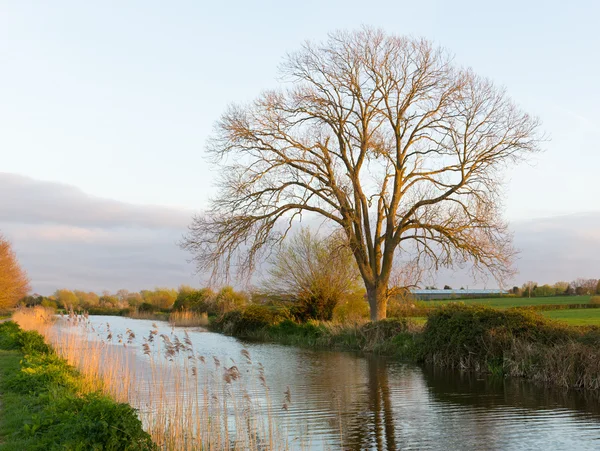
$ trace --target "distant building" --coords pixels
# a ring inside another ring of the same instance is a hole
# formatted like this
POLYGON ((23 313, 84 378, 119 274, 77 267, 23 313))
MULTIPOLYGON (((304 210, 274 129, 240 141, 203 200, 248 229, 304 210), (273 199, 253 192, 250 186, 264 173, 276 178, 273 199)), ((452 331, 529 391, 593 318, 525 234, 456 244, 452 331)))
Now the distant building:
POLYGON ((508 291, 499 289, 433 289, 429 290, 419 289, 413 289, 415 290, 410 290, 414 297, 421 300, 459 299, 466 298, 492 297, 509 294, 508 291))

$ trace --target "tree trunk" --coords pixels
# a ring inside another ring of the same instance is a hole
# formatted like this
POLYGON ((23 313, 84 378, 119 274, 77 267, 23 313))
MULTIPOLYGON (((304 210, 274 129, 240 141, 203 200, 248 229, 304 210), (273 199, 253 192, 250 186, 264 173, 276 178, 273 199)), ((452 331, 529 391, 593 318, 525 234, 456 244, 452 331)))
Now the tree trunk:
POLYGON ((367 291, 367 297, 369 302, 370 312, 370 317, 371 321, 377 321, 386 318, 387 300, 387 284, 378 284, 380 285, 368 286, 366 287, 367 291))

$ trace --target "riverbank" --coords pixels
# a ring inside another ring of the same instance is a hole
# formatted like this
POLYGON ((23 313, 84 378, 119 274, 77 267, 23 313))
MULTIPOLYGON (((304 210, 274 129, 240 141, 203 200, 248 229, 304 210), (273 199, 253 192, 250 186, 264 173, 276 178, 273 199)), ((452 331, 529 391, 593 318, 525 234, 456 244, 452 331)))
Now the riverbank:
POLYGON ((421 326, 409 318, 396 318, 370 323, 348 325, 311 321, 304 323, 294 322, 283 313, 264 307, 254 306, 243 311, 229 312, 211 323, 212 330, 240 338, 315 348, 370 352, 412 362, 485 374, 525 378, 545 384, 572 389, 600 389, 600 329, 596 327, 572 327, 546 318, 535 311, 521 308, 501 311, 481 305, 448 304, 440 307, 431 312, 425 324, 421 326))
POLYGON ((59 357, 37 332, 21 330, 13 321, 0 324, 0 367, 2 371, 0 378, 1 405, 0 416, 0 450, 52 450, 56 449, 75 450, 101 449, 106 450, 152 450, 156 449, 149 435, 144 431, 134 409, 127 404, 116 402, 111 398, 96 391, 91 391, 81 374, 59 357))

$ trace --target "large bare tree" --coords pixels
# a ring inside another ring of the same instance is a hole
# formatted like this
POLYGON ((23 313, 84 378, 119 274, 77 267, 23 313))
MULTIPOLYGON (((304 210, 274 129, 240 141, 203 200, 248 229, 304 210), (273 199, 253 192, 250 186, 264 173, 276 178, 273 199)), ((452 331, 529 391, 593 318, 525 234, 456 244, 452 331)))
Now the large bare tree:
POLYGON ((381 31, 367 28, 358 31, 333 33, 325 43, 306 43, 299 52, 288 55, 281 66, 285 88, 264 93, 248 105, 233 105, 222 115, 208 149, 215 161, 220 178, 219 191, 206 212, 195 217, 182 246, 191 251, 200 271, 210 270, 213 276, 222 276, 231 270, 247 275, 270 248, 281 243, 293 222, 308 213, 324 218, 344 231, 366 287, 372 320, 385 318, 389 279, 395 261, 408 251, 423 265, 448 266, 469 262, 473 267, 501 277, 509 271, 513 254, 510 237, 500 213, 502 169, 539 149, 538 121, 520 110, 505 94, 488 80, 455 65, 448 53, 425 40, 388 35, 381 31))

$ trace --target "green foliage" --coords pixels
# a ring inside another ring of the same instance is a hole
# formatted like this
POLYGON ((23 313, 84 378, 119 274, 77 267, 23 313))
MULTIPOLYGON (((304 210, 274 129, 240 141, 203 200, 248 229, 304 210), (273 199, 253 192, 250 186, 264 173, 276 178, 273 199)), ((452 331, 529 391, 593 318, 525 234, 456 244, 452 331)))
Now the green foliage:
POLYGON ((176 300, 177 296, 177 291, 173 289, 163 288, 157 288, 153 291, 147 290, 142 290, 141 293, 144 303, 148 303, 153 305, 159 309, 164 309, 171 308, 176 300))
POLYGON ((247 301, 247 297, 243 293, 237 292, 230 286, 224 286, 219 292, 216 296, 215 300, 215 304, 216 308, 220 313, 224 313, 233 310, 242 308, 246 305, 247 301))
POLYGON ((49 299, 43 299, 40 305, 43 307, 49 308, 55 310, 58 308, 57 304, 56 302, 49 299))
POLYGON ((288 310, 280 307, 251 304, 241 311, 239 310, 228 312, 212 323, 215 329, 232 335, 243 336, 270 326, 276 325, 287 319, 291 318, 288 310))
POLYGON ((158 309, 159 308, 150 303, 146 302, 144 302, 138 307, 138 311, 140 312, 149 313, 153 313, 157 311, 158 309))
POLYGON ((334 307, 333 314, 333 321, 344 323, 354 323, 361 322, 369 316, 369 306, 366 300, 364 291, 358 291, 347 296, 334 307))
POLYGON ((318 294, 306 294, 308 295, 301 296, 290 309, 290 313, 299 321, 304 322, 313 319, 328 321, 332 319, 334 310, 339 300, 318 294))
POLYGON ((216 310, 213 306, 214 293, 210 288, 194 289, 183 285, 179 290, 175 301, 173 307, 174 310, 190 310, 195 312, 212 314, 216 314, 216 310))
POLYGON ((77 296, 70 290, 66 289, 60 289, 55 292, 54 296, 59 307, 68 309, 69 308, 76 308, 79 304, 79 300, 77 296))
POLYGON ((0 366, 4 373, 1 382, 5 415, 0 424, 0 435, 10 438, 6 444, 0 446, 4 450, 119 450, 157 450, 149 435, 144 431, 134 409, 126 404, 121 404, 98 393, 79 394, 78 389, 81 385, 79 373, 58 357, 36 332, 23 332, 14 322, 0 324, 0 349, 18 348, 26 354, 22 357, 8 356, 0 353, 0 358, 5 359, 0 366))
POLYGON ((21 331, 19 327, 16 323, 12 321, 7 321, 9 322, 0 323, 0 349, 5 350, 10 350, 19 349, 21 346, 20 335, 21 331))
POLYGON ((576 335, 571 329, 549 322, 536 312, 520 309, 501 311, 479 305, 450 304, 436 310, 430 315, 423 332, 423 341, 421 349, 421 360, 433 361, 450 366, 472 366, 481 367, 490 364, 495 365, 502 360, 504 350, 509 348, 513 340, 550 345, 567 341, 576 335))

